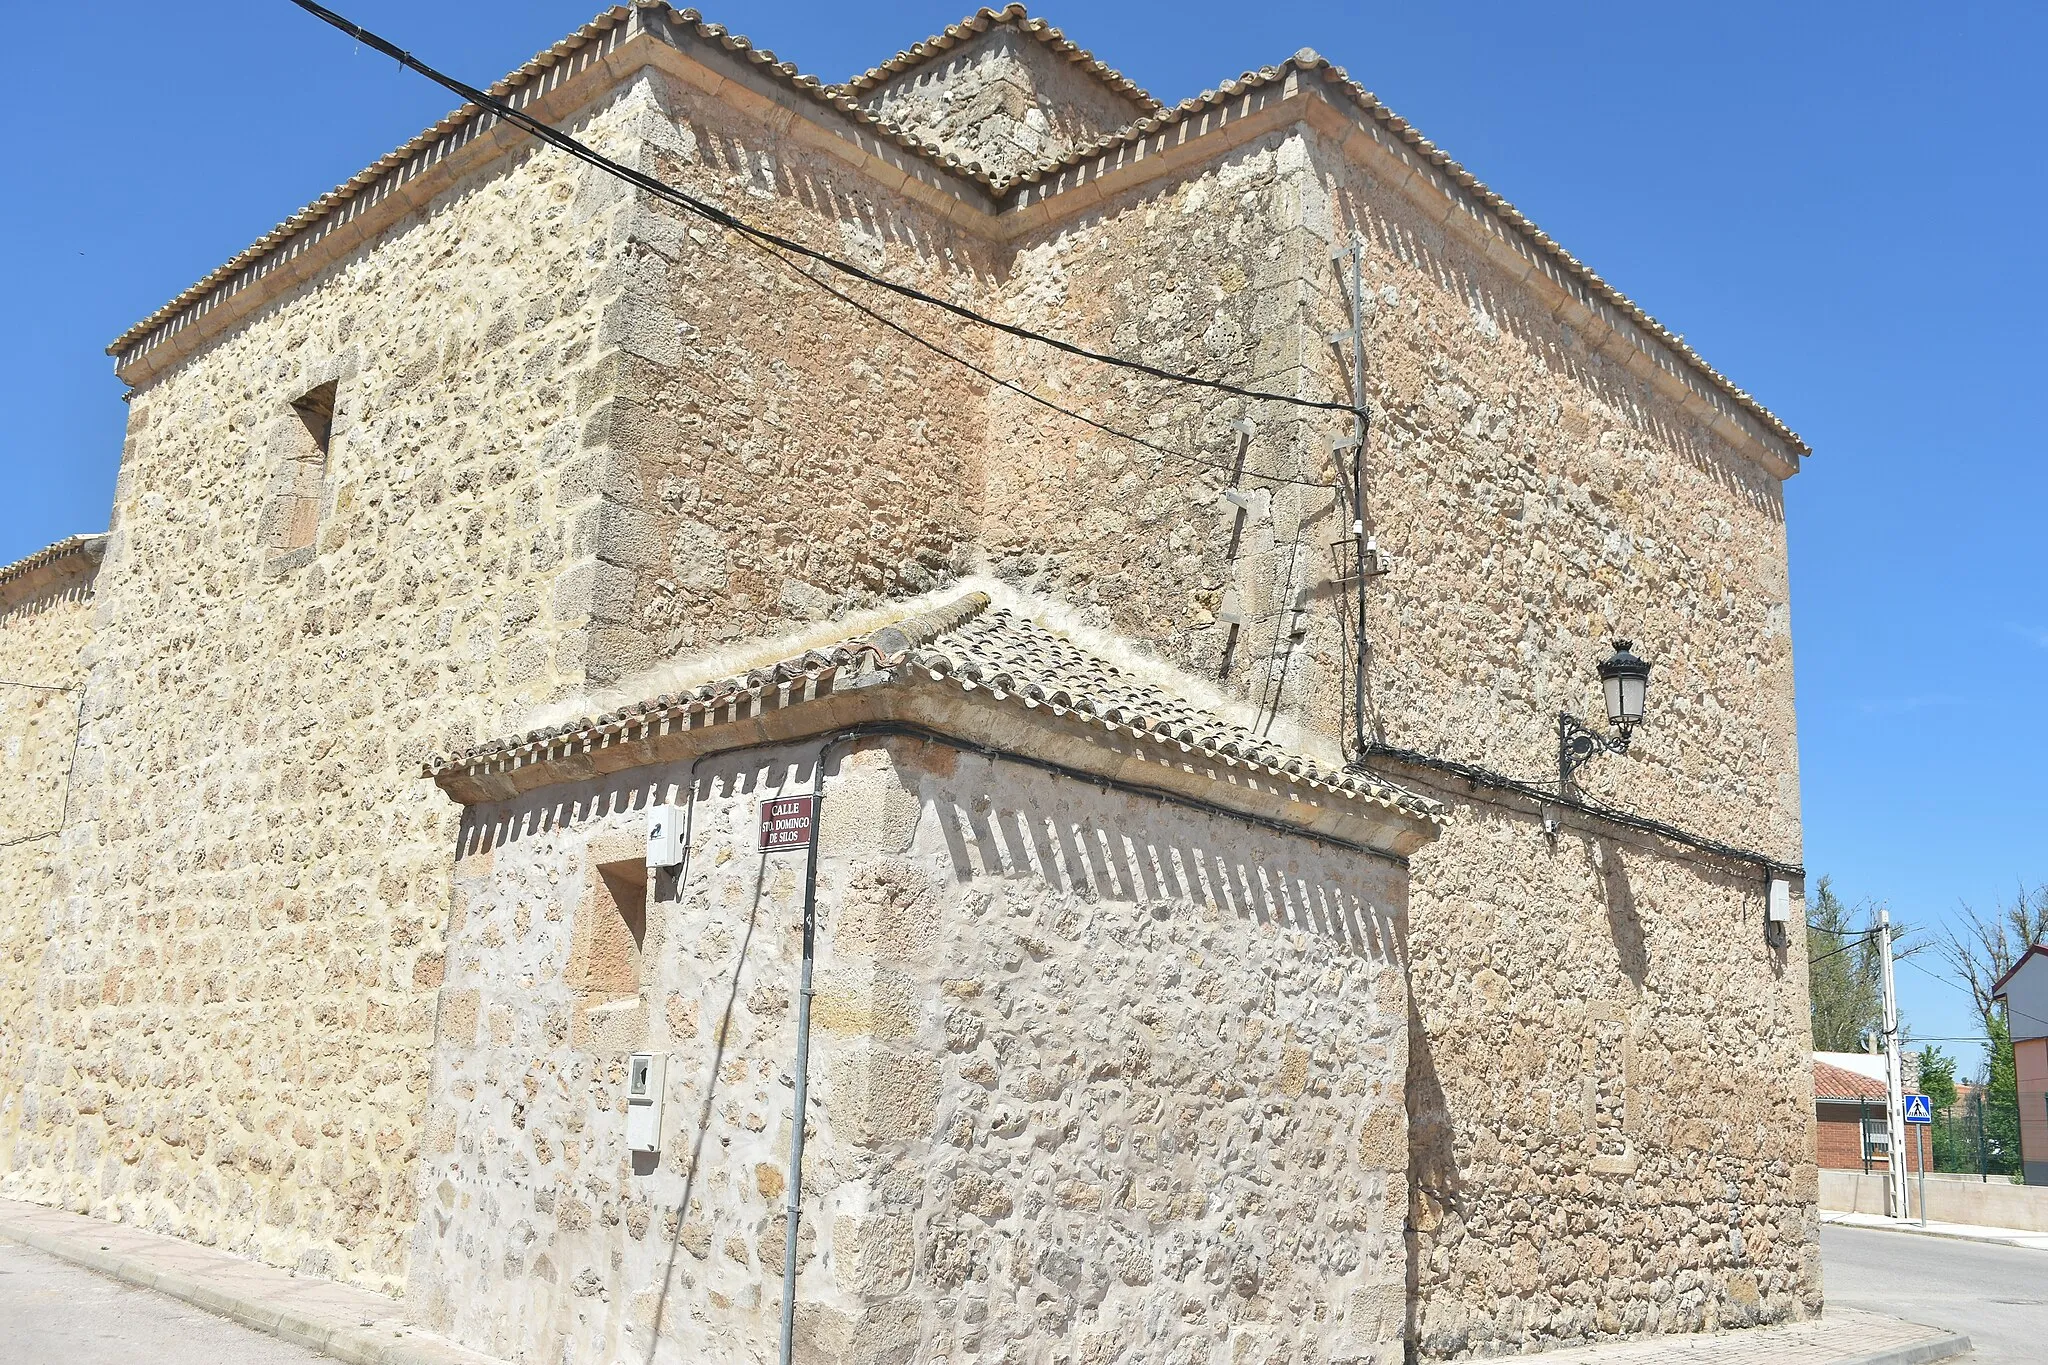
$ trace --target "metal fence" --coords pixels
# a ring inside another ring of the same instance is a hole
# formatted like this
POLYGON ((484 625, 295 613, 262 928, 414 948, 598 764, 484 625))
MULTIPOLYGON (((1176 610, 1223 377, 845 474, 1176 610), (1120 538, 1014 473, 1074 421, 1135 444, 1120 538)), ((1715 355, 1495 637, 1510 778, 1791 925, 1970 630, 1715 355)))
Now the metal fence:
POLYGON ((1999 1178, 2022 1182, 2019 1105, 2012 1096, 1990 1097, 1980 1090, 1958 1098, 1955 1104, 1936 1113, 1930 1131, 1929 1167, 1936 1172, 1976 1174, 1986 1179, 1999 1178))

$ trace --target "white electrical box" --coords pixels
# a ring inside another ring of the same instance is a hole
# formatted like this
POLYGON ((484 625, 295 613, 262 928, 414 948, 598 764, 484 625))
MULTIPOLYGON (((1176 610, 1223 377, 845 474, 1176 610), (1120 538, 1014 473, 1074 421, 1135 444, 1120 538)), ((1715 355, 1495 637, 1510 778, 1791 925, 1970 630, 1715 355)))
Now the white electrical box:
POLYGON ((629 1150, 636 1152, 658 1152, 660 1147, 666 1054, 633 1054, 629 1059, 627 1105, 627 1138, 629 1150))
POLYGON ((646 865, 653 868, 670 868, 684 863, 684 813, 681 805, 674 803, 660 803, 650 807, 648 816, 646 865))
POLYGON ((1769 883, 1767 910, 1767 920, 1772 923, 1788 923, 1791 918, 1791 899, 1789 882, 1781 878, 1772 878, 1769 883))

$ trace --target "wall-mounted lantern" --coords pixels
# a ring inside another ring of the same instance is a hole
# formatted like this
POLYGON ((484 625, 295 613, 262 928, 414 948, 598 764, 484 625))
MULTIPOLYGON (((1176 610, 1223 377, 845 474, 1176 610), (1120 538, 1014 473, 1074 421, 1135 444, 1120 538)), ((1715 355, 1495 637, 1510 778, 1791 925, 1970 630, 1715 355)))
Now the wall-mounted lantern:
POLYGON ((1617 733, 1611 738, 1594 731, 1569 713, 1560 713, 1558 721, 1560 786, 1569 787, 1576 770, 1601 753, 1625 754, 1629 748, 1633 730, 1643 717, 1650 664, 1632 653, 1630 641, 1619 638, 1613 642, 1614 653, 1598 664, 1609 725, 1617 733))

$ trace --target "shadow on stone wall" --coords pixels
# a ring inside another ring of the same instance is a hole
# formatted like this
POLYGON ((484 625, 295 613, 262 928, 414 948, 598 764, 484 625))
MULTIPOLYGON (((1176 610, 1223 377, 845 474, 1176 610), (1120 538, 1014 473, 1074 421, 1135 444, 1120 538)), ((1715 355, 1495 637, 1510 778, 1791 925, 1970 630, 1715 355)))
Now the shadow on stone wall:
POLYGON ((1586 840, 1590 864, 1598 869, 1608 922, 1616 950, 1619 969, 1639 993, 1643 989, 1649 968, 1648 948, 1644 929, 1629 880, 1620 845, 1611 839, 1593 837, 1586 840))
POLYGON ((1405 1234, 1405 1318, 1403 1336, 1408 1362, 1418 1359, 1422 1283, 1421 1262, 1426 1234, 1448 1216, 1463 1220, 1468 1214, 1454 1148, 1455 1129, 1437 1069, 1434 1052, 1411 985, 1407 993, 1408 1064, 1405 1081, 1408 1125, 1409 1195, 1405 1234))
MULTIPOLYGON (((1291 929, 1338 942, 1351 952, 1405 965, 1403 930, 1384 907, 1378 909, 1328 876, 1309 876, 1299 863, 1283 857, 1262 857, 1226 847, 1224 838, 1194 838, 1194 830, 1205 824, 1228 830, 1228 817, 1174 819, 1184 829, 1166 834, 1142 816, 1128 824, 1076 816, 1071 805, 1028 801, 1006 806, 927 791, 928 813, 941 822, 955 879, 963 884, 979 876, 1036 876, 1054 890, 1093 900, 1125 901, 1154 908, 1163 917, 1173 905, 1213 901, 1220 912, 1270 928, 1291 929)), ((1288 843, 1272 835, 1235 833, 1235 841, 1247 845, 1288 843)), ((1343 858, 1349 851, 1329 849, 1330 859, 1343 858)))
MULTIPOLYGON (((691 1138, 691 1153, 685 1170, 683 1190, 674 1208, 665 1261, 648 1332, 647 1362, 654 1360, 669 1305, 685 1223, 702 1169, 704 1148, 719 1092, 718 1085, 747 961, 759 919, 765 877, 757 875, 744 929, 734 958, 732 976, 717 1026, 712 1032, 712 1051, 704 1072, 703 1099, 691 1138)), ((674 878, 663 877, 655 893, 671 901, 678 900, 688 872, 687 864, 674 878)))

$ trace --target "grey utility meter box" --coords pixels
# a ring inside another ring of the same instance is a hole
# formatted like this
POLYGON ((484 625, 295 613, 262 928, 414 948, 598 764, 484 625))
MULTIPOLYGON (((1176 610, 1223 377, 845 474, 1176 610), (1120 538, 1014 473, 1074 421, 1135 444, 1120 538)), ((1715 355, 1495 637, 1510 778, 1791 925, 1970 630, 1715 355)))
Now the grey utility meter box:
POLYGON ((1773 923, 1788 923, 1791 918, 1791 899, 1789 882, 1781 878, 1773 878, 1769 881, 1767 903, 1767 921, 1773 923))
POLYGON ((628 1072, 627 1113, 627 1135, 629 1151, 637 1152, 658 1152, 660 1145, 666 1054, 641 1053, 630 1056, 628 1072))
POLYGON ((664 869, 679 866, 684 860, 683 808, 675 803, 660 803, 649 807, 646 846, 646 864, 651 868, 664 869))

